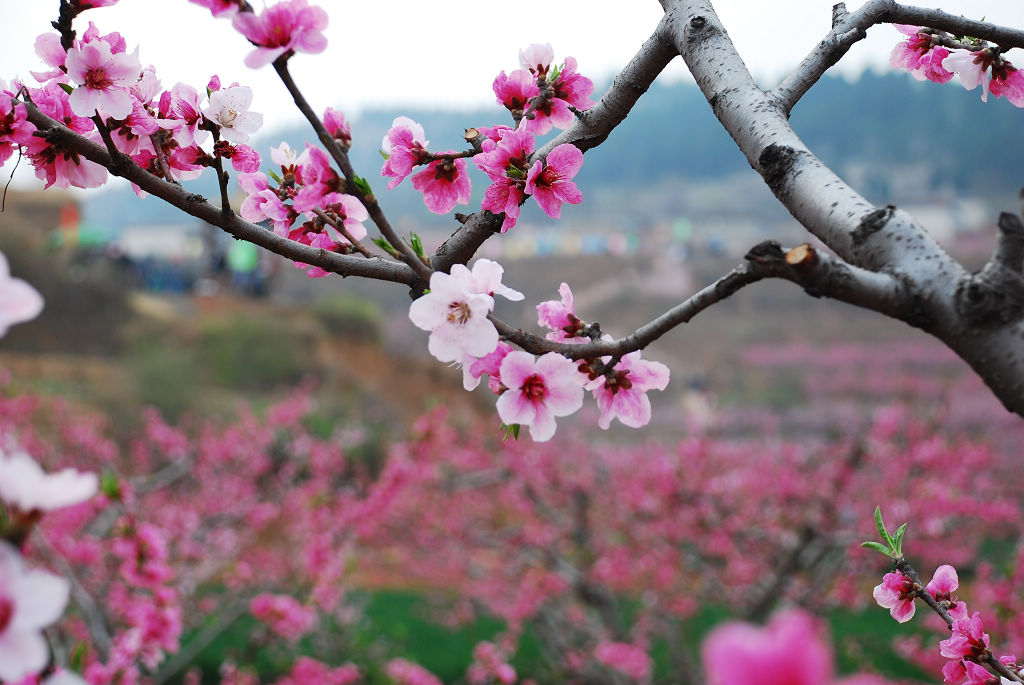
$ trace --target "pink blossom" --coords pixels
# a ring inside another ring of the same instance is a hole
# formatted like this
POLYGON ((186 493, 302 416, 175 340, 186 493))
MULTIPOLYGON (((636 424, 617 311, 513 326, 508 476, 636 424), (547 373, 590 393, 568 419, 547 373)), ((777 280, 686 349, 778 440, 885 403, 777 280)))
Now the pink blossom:
POLYGON ((534 74, 542 77, 546 75, 549 68, 554 59, 554 51, 550 44, 535 44, 519 51, 519 59, 521 68, 528 70, 534 74))
POLYGON ((559 218, 562 203, 578 204, 582 202, 582 194, 571 180, 577 174, 583 163, 583 153, 572 144, 560 144, 549 153, 545 162, 536 161, 528 173, 525 191, 533 196, 542 210, 552 218, 559 218))
POLYGON ((291 642, 296 642, 313 628, 316 620, 316 610, 305 606, 291 596, 283 595, 261 594, 252 599, 249 606, 250 612, 257 619, 267 624, 273 632, 291 642))
MULTIPOLYGON (((366 237, 368 233, 363 223, 369 218, 368 211, 356 197, 346 194, 333 193, 325 197, 324 212, 333 219, 341 223, 353 238, 358 241, 366 237)), ((345 245, 350 244, 348 239, 328 223, 325 227, 325 231, 335 243, 345 245)))
POLYGON ((0 165, 7 161, 18 147, 28 144, 36 127, 27 121, 27 110, 24 104, 17 101, 7 95, 0 93, 0 165))
POLYGON ((160 118, 167 120, 175 120, 183 123, 173 126, 173 138, 178 145, 185 147, 203 143, 210 135, 208 131, 199 128, 203 121, 202 108, 199 101, 199 94, 193 87, 182 83, 178 83, 169 90, 163 93, 160 98, 158 111, 160 118))
POLYGON ((493 82, 492 87, 497 99, 498 104, 502 105, 515 114, 524 112, 529 106, 531 99, 539 95, 540 91, 535 78, 531 72, 525 69, 513 70, 508 76, 503 69, 493 82))
POLYGON ((321 7, 308 5, 307 0, 284 0, 264 9, 259 15, 249 12, 241 12, 233 16, 233 26, 258 48, 246 57, 245 64, 251 68, 259 68, 295 51, 313 54, 321 53, 326 47, 327 41, 322 32, 328 24, 328 15, 321 7))
POLYGON ((72 0, 72 3, 77 9, 82 10, 111 6, 117 3, 119 0, 72 0))
POLYGON ((328 106, 323 115, 323 123, 328 133, 346 149, 351 146, 351 128, 343 113, 328 106))
POLYGON ((392 126, 384 137, 381 148, 386 160, 381 172, 381 176, 392 177, 387 186, 388 191, 394 188, 411 173, 414 166, 425 163, 430 159, 426 149, 428 143, 422 126, 414 121, 406 117, 398 117, 393 120, 392 126))
MULTIPOLYGON (((27 152, 37 177, 45 181, 45 186, 93 188, 103 185, 107 179, 107 169, 85 159, 72 150, 65 149, 45 141, 41 137, 32 136, 26 143, 27 152)), ((39 89, 30 91, 33 102, 46 115, 80 134, 92 134, 96 128, 89 118, 76 115, 70 107, 68 94, 54 81, 49 81, 39 89)))
POLYGON ((82 116, 91 116, 98 111, 102 116, 120 120, 125 118, 132 112, 132 98, 128 90, 140 75, 141 67, 138 57, 138 50, 130 54, 125 53, 113 54, 111 47, 105 40, 96 40, 70 49, 67 54, 66 65, 68 75, 73 82, 79 84, 70 95, 69 100, 72 110, 82 116))
POLYGON ((486 373, 489 377, 488 385, 492 392, 499 393, 502 388, 500 376, 500 366, 506 355, 515 349, 511 344, 500 341, 494 351, 479 358, 468 356, 462 361, 464 388, 470 391, 476 388, 482 375, 486 373))
POLYGON ((942 67, 947 70, 959 74, 961 83, 966 90, 972 90, 980 84, 982 88, 982 101, 987 101, 989 90, 989 83, 992 77, 989 67, 991 63, 991 59, 986 50, 976 51, 957 49, 952 51, 942 62, 942 67))
POLYGON ((646 651, 635 644, 616 642, 602 642, 595 648, 594 657, 600 662, 624 674, 631 679, 638 681, 645 680, 651 672, 651 660, 646 651))
POLYGON ((497 411, 503 422, 508 425, 518 424, 530 427, 531 438, 539 442, 547 441, 554 435, 556 428, 555 418, 570 415, 581 408, 583 400, 583 377, 578 371, 574 362, 552 351, 538 358, 523 351, 516 350, 507 354, 500 365, 500 376, 503 384, 508 388, 497 400, 497 411))
POLYGON ((989 635, 983 632, 983 627, 979 612, 975 612, 971 618, 961 618, 953 621, 951 637, 939 643, 941 655, 949 659, 961 659, 967 657, 974 659, 980 656, 989 648, 989 635))
POLYGON ((551 130, 552 125, 565 130, 576 120, 573 109, 581 111, 591 108, 594 103, 588 96, 594 91, 592 81, 576 72, 576 59, 567 56, 562 69, 550 85, 553 94, 545 101, 538 103, 530 119, 523 122, 523 126, 537 135, 542 135, 551 130))
POLYGON ((41 83, 56 78, 62 81, 67 81, 66 71, 61 68, 65 66, 67 54, 62 45, 58 33, 44 33, 37 36, 34 45, 34 51, 51 69, 46 72, 29 72, 41 83))
POLYGON ((547 339, 558 342, 580 343, 589 342, 589 338, 582 335, 585 325, 575 314, 573 293, 567 283, 562 282, 559 287, 560 300, 543 301, 537 305, 538 325, 548 328, 552 331, 547 334, 547 339))
POLYGON ((520 301, 524 299, 524 294, 505 285, 501 282, 503 275, 503 268, 499 263, 483 258, 475 262, 470 272, 465 265, 455 264, 451 269, 451 274, 461 279, 468 280, 470 291, 493 296, 500 295, 511 301, 520 301))
POLYGON ((275 685, 349 685, 359 682, 361 678, 359 670, 354 664, 346 664, 334 669, 330 669, 322 663, 308 657, 301 657, 293 664, 291 672, 287 676, 276 681, 275 685))
POLYGON ((49 655, 47 644, 42 635, 42 629, 56 621, 62 613, 68 601, 70 588, 68 581, 44 571, 32 571, 25 569, 21 557, 15 549, 6 542, 0 541, 0 680, 15 682, 40 671, 46 666, 49 655))
POLYGON ((618 418, 621 423, 632 428, 640 428, 651 421, 651 405, 646 393, 651 390, 664 390, 669 381, 670 371, 663 363, 641 360, 641 352, 637 350, 622 357, 611 372, 599 376, 587 385, 587 389, 592 391, 601 413, 598 424, 602 429, 609 429, 612 419, 618 418))
POLYGON ((464 267, 449 274, 436 271, 430 277, 430 292, 415 300, 410 307, 409 317, 414 325, 431 333, 428 344, 429 353, 442 362, 461 362, 466 355, 481 357, 495 350, 498 343, 498 333, 493 324, 487 317, 494 307, 494 298, 490 295, 473 291, 471 273, 464 267))
POLYGON ((310 212, 332 201, 329 196, 337 195, 345 186, 345 182, 331 166, 331 159, 324 150, 318 147, 308 147, 296 161, 295 181, 299 188, 294 197, 293 205, 297 212, 310 212))
POLYGON ((22 512, 49 511, 78 504, 92 498, 98 490, 98 479, 94 473, 83 473, 71 467, 52 474, 45 473, 33 458, 21 451, 8 454, 0 453, 0 500, 22 512))
POLYGON ((933 45, 931 34, 921 33, 921 27, 898 24, 893 25, 908 37, 905 41, 896 45, 893 50, 890 57, 890 65, 894 68, 900 68, 909 71, 913 77, 919 80, 926 79, 940 83, 946 83, 952 78, 953 74, 942 66, 942 61, 949 55, 949 51, 941 46, 933 45))
POLYGON ((471 197, 471 181, 467 172, 465 159, 446 159, 430 162, 425 169, 412 176, 412 186, 422 193, 427 208, 434 213, 441 214, 449 212, 458 204, 468 204, 471 197))
POLYGON ((534 136, 525 129, 505 129, 499 132, 499 138, 496 143, 489 138, 483 142, 483 151, 473 157, 475 164, 488 175, 493 182, 486 190, 481 206, 483 209, 506 214, 500 231, 505 232, 516 224, 520 211, 520 206, 525 198, 525 188, 529 159, 535 148, 534 136))
POLYGON ((231 153, 227 155, 231 161, 232 166, 236 171, 244 173, 252 173, 258 171, 261 163, 261 158, 258 152, 253 148, 247 145, 241 144, 234 146, 230 146, 227 148, 231 153))
POLYGON ((249 111, 253 96, 252 89, 242 86, 233 86, 211 93, 208 104, 202 111, 206 118, 215 123, 220 129, 221 138, 233 143, 243 143, 262 126, 263 114, 249 111))
POLYGON ((997 97, 1006 97, 1011 104, 1018 107, 1024 107, 1024 73, 1014 67, 1004 59, 1001 64, 992 66, 993 75, 989 85, 990 92, 997 97))
POLYGON ((958 576, 956 571, 951 565, 941 565, 936 570, 931 581, 927 584, 926 589, 938 602, 948 602, 948 611, 954 619, 966 618, 967 607, 965 603, 952 598, 952 594, 958 587, 958 576))
POLYGON ((709 685, 775 685, 781 683, 788 685, 827 685, 833 676, 831 650, 823 640, 821 626, 809 615, 795 609, 777 613, 765 627, 759 627, 746 623, 732 622, 716 627, 704 641, 702 654, 709 685))
POLYGON ((889 609, 892 617, 901 623, 908 621, 913 617, 916 609, 914 602, 916 595, 912 579, 898 571, 884 574, 882 583, 876 586, 873 591, 873 596, 879 606, 889 609))

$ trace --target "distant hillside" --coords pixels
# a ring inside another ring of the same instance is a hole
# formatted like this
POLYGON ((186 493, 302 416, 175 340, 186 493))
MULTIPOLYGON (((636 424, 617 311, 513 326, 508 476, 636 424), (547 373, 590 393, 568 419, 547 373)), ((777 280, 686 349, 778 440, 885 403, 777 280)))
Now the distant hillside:
MULTIPOLYGON (((982 104, 977 92, 966 92, 955 84, 918 83, 905 74, 866 74, 854 84, 839 78, 824 78, 793 111, 793 126, 816 154, 874 200, 882 201, 938 191, 986 195, 1024 186, 1024 138, 1020 135, 1024 112, 1001 99, 982 104)), ((673 179, 723 179, 749 168, 695 85, 654 86, 639 102, 632 113, 602 146, 589 152, 578 180, 584 191, 626 192, 673 179)), ((354 164, 383 195, 384 184, 377 174, 382 162, 377 148, 395 115, 407 115, 424 124, 432 149, 461 148, 464 128, 508 122, 505 111, 496 107, 483 110, 460 112, 407 109, 400 111, 369 110, 353 124, 354 142, 352 156, 354 164)), ((157 201, 137 202, 128 190, 96 196, 86 203, 86 219, 120 228, 125 224, 166 223, 176 220, 177 212, 157 201)), ((417 193, 407 183, 385 196, 385 206, 398 222, 429 222, 417 193)), ((262 154, 283 139, 298 147, 313 137, 305 127, 263 135, 255 143, 262 154)), ((474 177, 474 202, 478 202, 487 183, 478 171, 474 177)), ((196 185, 198 193, 216 194, 212 179, 196 185)))

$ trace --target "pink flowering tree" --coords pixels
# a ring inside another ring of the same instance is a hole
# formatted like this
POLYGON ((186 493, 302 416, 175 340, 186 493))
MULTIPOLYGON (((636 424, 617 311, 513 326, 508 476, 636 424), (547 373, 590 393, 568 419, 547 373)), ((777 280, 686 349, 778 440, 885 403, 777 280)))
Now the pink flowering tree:
MULTIPOLYGON (((193 437, 151 416, 125 477, 111 443, 88 432, 64 437, 81 448, 74 467, 113 474, 102 483, 57 461, 53 443, 25 428, 29 418, 12 407, 2 464, 3 539, 0 559, 0 678, 12 682, 76 678, 49 667, 80 643, 88 646, 77 665, 92 684, 176 676, 190 653, 179 642, 187 621, 248 611, 281 640, 295 642, 341 604, 348 549, 386 550, 427 577, 453 584, 506 620, 511 637, 530 619, 546 625, 557 652, 552 673, 601 682, 649 680, 648 646, 654 631, 695 609, 691 578, 752 618, 765 618, 783 595, 798 605, 854 596, 855 577, 813 562, 812 545, 830 550, 848 540, 830 535, 865 498, 900 503, 908 517, 939 521, 919 544, 943 550, 946 522, 935 510, 1000 524, 1020 517, 1017 501, 996 487, 978 450, 944 450, 933 444, 871 445, 889 459, 860 481, 861 449, 846 442, 822 448, 816 461, 794 446, 780 447, 774 477, 731 465, 732 451, 715 452, 707 467, 700 444, 662 458, 574 462, 590 449, 544 451, 560 419, 593 402, 601 429, 615 421, 637 429, 652 420, 651 396, 670 382, 667 366, 641 357, 646 346, 746 286, 772 278, 920 327, 963 358, 1009 411, 1024 416, 1024 223, 1016 213, 1001 212, 992 258, 973 274, 944 251, 915 219, 892 205, 877 208, 817 159, 791 128, 788 115, 819 78, 877 23, 896 24, 906 37, 893 51, 892 63, 925 81, 950 82, 1024 108, 1024 78, 1005 53, 1024 46, 1024 32, 886 0, 869 0, 853 13, 839 3, 822 22, 822 41, 774 88, 757 87, 708 0, 662 0, 665 17, 599 100, 576 60, 540 43, 522 49, 518 68, 500 71, 492 83, 497 114, 465 131, 463 150, 432 150, 423 126, 399 115, 381 143, 382 169, 355 170, 348 155, 353 136, 341 112, 312 110, 288 63, 325 50, 328 13, 304 0, 283 0, 258 8, 243 0, 193 0, 254 46, 245 65, 274 70, 311 126, 317 143, 271 150, 269 165, 246 141, 264 122, 244 84, 162 84, 140 48, 78 16, 117 0, 62 0, 54 28, 36 41, 42 67, 30 82, 0 83, 0 160, 21 152, 47 186, 97 188, 113 175, 203 221, 291 260, 311 277, 354 276, 400 285, 411 292, 410 322, 428 334, 427 349, 438 361, 460 366, 467 389, 487 376, 498 416, 512 435, 526 427, 531 437, 494 465, 487 442, 459 451, 457 437, 427 431, 397 451, 378 480, 364 483, 344 472, 342 458, 304 431, 294 406, 193 437), (587 152, 607 138, 664 69, 680 55, 724 127, 775 196, 817 241, 785 249, 772 240, 751 247, 745 262, 651 321, 616 338, 576 309, 570 285, 537 307, 538 333, 526 332, 494 316, 495 298, 524 299, 500 265, 474 256, 485 242, 514 230, 522 205, 533 202, 552 219, 586 198, 575 180, 587 152), (471 202, 470 163, 490 180, 479 210, 455 213, 451 238, 434 247, 395 231, 369 177, 393 189, 408 177, 431 213, 447 214, 471 202), (958 488, 989 499, 972 510, 947 491, 908 501, 920 473, 904 464, 938 462, 958 488), (652 604, 624 627, 614 611, 615 594, 647 586, 652 604), (69 595, 79 606, 48 650, 40 634, 60 616, 69 595), (230 606, 185 594, 214 581, 229 586, 230 606), (216 176, 220 198, 210 203, 186 185, 204 174, 216 176), (757 537, 748 533, 763 517, 764 495, 774 496, 775 524, 757 537), (50 554, 61 577, 26 566, 23 554, 50 554), (280 434, 288 434, 288 460, 271 459, 280 434), (235 174, 247 198, 235 207, 228 186, 235 174), (611 478, 617 499, 599 502, 602 480, 611 478), (289 540, 289 554, 267 543, 277 535, 289 540), (465 562, 458 573, 432 560, 465 562)), ((902 528, 892 537, 878 524, 895 568, 874 591, 874 598, 900 621, 911 619, 917 598, 937 609, 951 633, 939 648, 948 682, 1023 682, 1013 655, 994 656, 979 613, 961 612, 956 572, 942 565, 926 586, 901 556, 902 528)), ((708 638, 703 654, 710 682, 756 681, 772 670, 795 682, 835 682, 829 647, 806 614, 778 613, 767 630, 733 624, 708 638)), ((0 272, 0 328, 35 316, 42 301, 3 268, 0 272)), ((506 645, 488 643, 474 653, 474 681, 513 681, 506 645)), ((354 681, 359 670, 298 660, 287 682, 354 681)), ((395 659, 387 670, 394 682, 437 682, 419 665, 395 659)), ((250 682, 252 676, 225 664, 225 682, 250 682)), ((698 680, 680 653, 679 673, 698 680)))

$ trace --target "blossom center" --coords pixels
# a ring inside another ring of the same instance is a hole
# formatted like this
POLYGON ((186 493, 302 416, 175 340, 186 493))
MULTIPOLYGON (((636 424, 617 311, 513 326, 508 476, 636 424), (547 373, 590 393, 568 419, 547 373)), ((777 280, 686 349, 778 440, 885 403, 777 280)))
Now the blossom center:
POLYGON ((14 613, 14 604, 9 598, 0 596, 0 635, 4 632, 10 623, 14 613))
POLYGON ((525 379, 520 387, 520 391, 525 398, 532 402, 542 401, 548 393, 545 381, 539 374, 533 374, 525 379))
POLYGON ((472 312, 467 302, 458 301, 452 302, 448 305, 449 311, 447 317, 448 323, 452 323, 460 325, 464 325, 469 322, 472 316, 472 312))
POLYGON ((84 79, 84 86, 89 89, 102 90, 110 88, 113 84, 113 82, 103 69, 89 69, 86 73, 84 79))
POLYGON ((220 112, 217 117, 220 124, 224 127, 231 127, 238 116, 238 112, 230 109, 225 109, 220 112))
POLYGON ((605 387, 614 395, 620 390, 628 390, 632 388, 632 382, 628 377, 630 372, 622 369, 606 376, 605 381, 605 387))

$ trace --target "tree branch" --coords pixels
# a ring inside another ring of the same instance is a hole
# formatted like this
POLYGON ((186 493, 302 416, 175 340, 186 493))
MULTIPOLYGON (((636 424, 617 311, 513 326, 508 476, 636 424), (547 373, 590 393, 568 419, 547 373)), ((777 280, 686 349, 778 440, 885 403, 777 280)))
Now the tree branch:
POLYGON ((798 67, 781 82, 771 93, 778 101, 784 112, 788 115, 792 108, 829 68, 838 62, 854 44, 866 37, 866 29, 880 22, 893 6, 893 0, 870 0, 853 13, 846 12, 844 3, 839 3, 833 9, 833 25, 827 36, 805 57, 798 67))
POLYGON ((348 192, 360 199, 383 236, 398 252, 402 260, 425 282, 429 282, 432 269, 424 263, 407 243, 399 237, 385 216, 375 196, 371 193, 365 193, 356 182, 357 177, 349 159, 348 154, 326 129, 319 117, 312 109, 294 81, 287 67, 288 52, 272 64, 285 86, 293 98, 295 104, 313 128, 319 139, 340 169, 348 184, 348 192))
MULTIPOLYGON (((245 240, 295 261, 319 266, 325 270, 345 276, 356 276, 411 285, 417 277, 405 264, 379 258, 367 259, 315 249, 280 236, 260 226, 243 220, 234 213, 227 214, 204 198, 147 172, 132 162, 124 164, 119 175, 136 184, 143 190, 164 200, 188 214, 220 228, 237 238, 245 240)), ((104 147, 74 132, 45 115, 31 103, 25 103, 29 120, 45 137, 48 142, 56 144, 112 171, 113 161, 104 147)))
POLYGON ((983 39, 996 44, 1004 50, 1012 48, 1024 48, 1024 31, 1000 26, 984 21, 978 21, 947 13, 941 10, 894 4, 884 21, 933 28, 949 32, 956 36, 967 36, 983 39))

